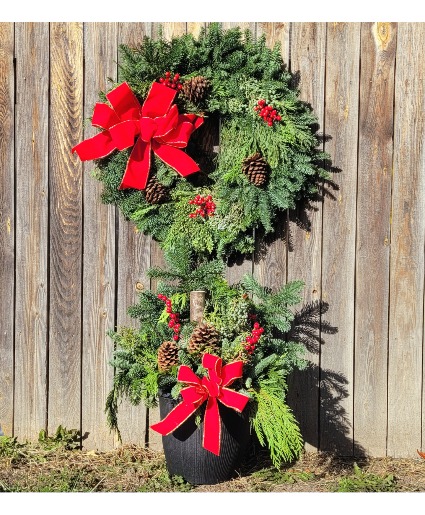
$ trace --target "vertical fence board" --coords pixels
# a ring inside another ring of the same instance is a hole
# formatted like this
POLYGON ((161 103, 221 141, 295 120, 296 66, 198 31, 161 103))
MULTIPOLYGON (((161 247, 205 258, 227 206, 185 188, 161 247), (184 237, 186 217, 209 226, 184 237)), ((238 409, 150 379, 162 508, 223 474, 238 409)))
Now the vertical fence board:
MULTIPOLYGON (((240 257, 235 261, 229 262, 225 272, 226 280, 230 283, 228 284, 233 284, 239 282, 245 274, 251 274, 253 271, 253 259, 244 258, 240 257)), ((256 23, 246 22, 222 22, 221 25, 223 29, 228 30, 234 28, 239 27, 242 31, 249 30, 255 35, 256 27, 256 23)))
MULTIPOLYGON (((100 199, 102 185, 89 175, 95 165, 89 161, 84 167, 83 189, 84 195, 83 323, 82 388, 82 433, 90 433, 84 443, 86 448, 109 449, 114 446, 114 439, 108 428, 104 411, 106 398, 112 386, 114 369, 108 364, 112 356, 113 344, 106 332, 115 326, 115 206, 102 205, 100 199)), ((116 80, 117 68, 117 23, 86 23, 85 28, 85 118, 91 117, 95 103, 99 100, 98 93, 109 89, 108 77, 116 80)), ((84 139, 98 133, 93 127, 87 126, 84 132, 84 139)))
POLYGON ((325 132, 333 138, 324 145, 332 157, 333 165, 341 169, 343 173, 335 174, 334 179, 338 185, 337 200, 324 199, 323 224, 322 301, 329 303, 328 318, 337 329, 337 333, 328 335, 321 351, 320 446, 321 450, 334 450, 341 454, 351 455, 353 451, 352 431, 353 419, 353 402, 354 294, 356 206, 357 147, 360 23, 328 23, 327 28, 327 40, 325 102, 325 132))
POLYGON ((187 25, 187 33, 193 34, 194 38, 198 38, 202 29, 206 27, 206 23, 204 22, 188 22, 187 25))
MULTIPOLYGON (((163 36, 170 41, 174 37, 186 34, 187 24, 183 22, 168 22, 163 24, 155 23, 153 25, 153 37, 158 37, 159 31, 163 30, 163 36)), ((165 262, 162 250, 156 241, 152 240, 151 249, 151 266, 165 267, 165 262)), ((148 443, 150 448, 156 450, 162 450, 162 437, 156 432, 149 429, 148 426, 148 443)), ((149 426, 159 421, 159 408, 152 408, 148 410, 148 422, 149 426)), ((151 287, 155 292, 157 285, 157 280, 151 280, 151 287)))
POLYGON ((389 251, 391 198, 391 177, 393 142, 393 118, 394 72, 396 44, 396 23, 363 23, 361 31, 361 51, 359 133, 356 267, 354 413, 355 420, 354 439, 369 454, 376 456, 386 456, 387 380, 388 316, 389 288, 389 251))
MULTIPOLYGON (((276 232, 274 237, 264 236, 261 230, 255 230, 256 248, 254 254, 252 269, 248 269, 249 261, 242 265, 243 271, 246 266, 246 272, 252 272, 256 278, 263 286, 277 289, 286 283, 287 273, 287 211, 278 216, 275 222, 276 232)), ((281 44, 282 59, 289 69, 289 29, 290 23, 263 23, 257 23, 256 31, 258 36, 265 36, 268 47, 272 47, 277 43, 281 44)), ((236 281, 240 277, 236 275, 236 281)))
POLYGON ((388 454, 392 456, 414 457, 421 444, 421 404, 422 388, 424 272, 425 196, 424 142, 425 136, 425 95, 423 49, 425 44, 425 25, 421 23, 400 23, 398 27, 397 44, 397 62, 395 79, 394 152, 391 247, 390 270, 390 296, 388 386, 388 454))
MULTIPOLYGON (((296 210, 289 211, 289 224, 288 281, 303 280, 305 284, 301 305, 298 309, 295 321, 295 337, 303 342, 307 348, 306 357, 311 363, 306 370, 294 372, 289 390, 288 401, 296 416, 306 443, 306 450, 314 450, 318 449, 319 393, 319 359, 321 335, 320 330, 321 314, 326 312, 325 306, 320 303, 321 296, 322 208, 323 189, 320 189, 317 200, 309 203, 300 203, 296 210)), ((318 120, 319 128, 318 132, 323 134, 325 70, 326 23, 293 23, 291 34, 291 72, 294 76, 294 80, 299 80, 300 99, 310 104, 318 120)))
POLYGON ((0 424, 5 435, 11 436, 13 431, 14 351, 14 250, 15 226, 14 207, 15 203, 14 194, 14 93, 15 89, 14 78, 14 28, 13 23, 0 23, 0 171, 0 289, 2 302, 0 303, 0 424))
POLYGON ((50 94, 51 101, 50 120, 50 209, 51 216, 50 229, 50 308, 48 422, 49 433, 53 433, 58 426, 80 429, 81 383, 81 294, 82 252, 82 163, 75 154, 71 154, 71 148, 81 141, 83 134, 81 122, 83 111, 83 27, 81 23, 52 23, 50 32, 51 52, 51 65, 50 94))
POLYGON ((48 102, 49 80, 49 23, 16 23, 16 133, 18 137, 16 141, 16 297, 15 330, 15 435, 22 439, 35 439, 40 430, 46 428, 47 387, 48 256, 48 102))
MULTIPOLYGON (((118 261, 117 290, 117 327, 123 326, 137 328, 137 321, 127 315, 128 308, 137 302, 138 293, 144 289, 150 287, 150 282, 146 272, 150 265, 150 253, 151 237, 138 232, 133 223, 124 219, 120 212, 118 222, 118 252, 117 257, 118 261)), ((123 444, 133 443, 144 446, 146 438, 146 410, 143 404, 132 406, 128 400, 123 400, 118 413, 118 422, 123 444)), ((127 45, 131 47, 136 47, 140 45, 145 35, 151 36, 151 23, 119 23, 118 43, 127 45)))
POLYGON ((289 63, 289 42, 290 22, 258 22, 256 25, 256 34, 258 39, 261 35, 265 35, 268 46, 272 48, 277 44, 281 45, 281 49, 284 62, 288 65, 289 63))

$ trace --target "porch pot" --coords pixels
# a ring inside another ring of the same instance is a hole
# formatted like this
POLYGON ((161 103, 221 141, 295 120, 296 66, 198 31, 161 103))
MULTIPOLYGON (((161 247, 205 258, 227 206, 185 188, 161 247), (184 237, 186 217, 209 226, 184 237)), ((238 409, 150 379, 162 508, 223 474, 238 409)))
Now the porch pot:
MULTIPOLYGON (((246 407, 241 414, 219 403, 219 409, 221 421, 221 443, 219 456, 203 448, 202 444, 203 430, 203 418, 206 402, 201 408, 201 423, 197 427, 194 414, 171 434, 167 436, 162 436, 163 447, 168 471, 172 475, 182 476, 185 480, 194 485, 207 484, 216 484, 230 479, 237 473, 249 441, 250 435, 249 419, 246 407)), ((164 419, 168 414, 180 401, 172 399, 168 394, 160 394, 159 399, 160 418, 164 419)))

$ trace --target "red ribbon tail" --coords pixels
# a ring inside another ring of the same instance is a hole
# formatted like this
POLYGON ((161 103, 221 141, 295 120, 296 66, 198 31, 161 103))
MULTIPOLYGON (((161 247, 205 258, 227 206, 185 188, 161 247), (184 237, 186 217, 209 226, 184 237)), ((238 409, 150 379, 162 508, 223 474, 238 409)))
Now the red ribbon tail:
POLYGON ((216 397, 209 397, 207 403, 204 420, 203 447, 216 455, 220 455, 221 429, 221 423, 218 404, 216 397))
POLYGON ((250 399, 247 396, 238 392, 223 387, 221 391, 221 395, 219 399, 224 405, 237 411, 241 413, 250 399))
POLYGON ((129 158, 125 172, 120 185, 119 189, 133 188, 141 190, 145 189, 147 184, 150 169, 151 145, 145 142, 140 138, 138 138, 129 158))
POLYGON ((159 433, 164 436, 168 435, 183 424, 197 409, 197 405, 193 404, 189 404, 182 402, 173 409, 166 417, 166 418, 159 422, 150 426, 151 429, 159 433))
POLYGON ((77 152, 78 155, 81 161, 93 160, 94 159, 99 159, 108 155, 116 149, 116 147, 109 133, 109 131, 105 130, 94 136, 81 142, 72 148, 72 152, 77 152))
POLYGON ((200 168, 194 160, 183 151, 168 145, 162 145, 154 141, 152 145, 153 150, 156 155, 167 164, 177 171, 181 176, 185 177, 200 170, 200 168))

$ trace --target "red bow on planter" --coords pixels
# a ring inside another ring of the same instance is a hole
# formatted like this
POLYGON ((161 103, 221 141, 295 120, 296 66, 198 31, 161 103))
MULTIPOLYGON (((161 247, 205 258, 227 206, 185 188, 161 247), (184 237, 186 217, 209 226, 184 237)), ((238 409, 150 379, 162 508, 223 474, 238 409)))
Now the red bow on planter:
POLYGON ((157 82, 153 83, 142 107, 127 83, 125 82, 105 95, 113 108, 103 103, 96 103, 91 124, 105 130, 77 145, 71 150, 76 152, 82 161, 97 159, 107 156, 116 149, 121 151, 134 145, 119 189, 132 188, 145 190, 148 179, 151 161, 151 149, 162 160, 184 177, 200 170, 196 162, 180 149, 185 148, 193 131, 203 123, 203 118, 193 114, 179 115, 177 107, 173 102, 177 91, 157 82))
POLYGON ((170 434, 181 425, 207 400, 207 404, 204 419, 203 447, 216 455, 220 455, 221 425, 218 402, 241 413, 250 398, 226 387, 231 384, 238 378, 242 377, 243 361, 236 361, 222 367, 222 360, 218 357, 207 353, 203 355, 202 364, 208 371, 209 378, 205 377, 201 379, 188 367, 184 365, 180 366, 177 377, 178 381, 191 385, 181 390, 183 401, 179 404, 167 415, 165 419, 151 426, 151 428, 164 436, 170 434))

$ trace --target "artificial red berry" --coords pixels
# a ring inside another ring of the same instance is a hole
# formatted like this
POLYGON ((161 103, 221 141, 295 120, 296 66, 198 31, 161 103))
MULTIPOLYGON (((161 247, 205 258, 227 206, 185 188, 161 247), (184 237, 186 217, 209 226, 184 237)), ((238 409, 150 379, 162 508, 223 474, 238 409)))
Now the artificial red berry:
POLYGON ((174 334, 173 336, 173 340, 176 341, 180 340, 179 339, 179 335, 178 334, 174 334))

